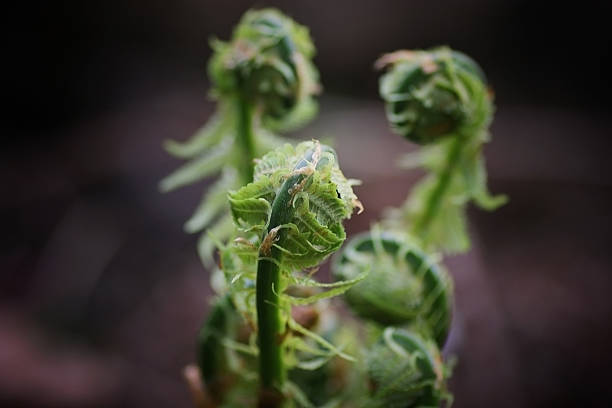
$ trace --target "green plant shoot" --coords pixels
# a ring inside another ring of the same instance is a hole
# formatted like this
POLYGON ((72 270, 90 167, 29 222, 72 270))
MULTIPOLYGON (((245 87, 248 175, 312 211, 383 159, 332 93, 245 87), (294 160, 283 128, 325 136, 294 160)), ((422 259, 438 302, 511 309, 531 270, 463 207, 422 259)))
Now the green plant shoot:
POLYGON ((213 86, 211 95, 217 102, 216 112, 204 127, 186 142, 166 141, 165 149, 174 156, 189 161, 160 182, 161 191, 170 191, 199 181, 216 174, 222 175, 207 191, 195 212, 185 225, 185 231, 192 233, 206 229, 199 244, 199 253, 206 265, 211 265, 214 246, 211 236, 223 241, 231 235, 233 227, 226 198, 227 190, 237 189, 253 180, 254 159, 285 143, 275 132, 295 129, 305 124, 313 118, 317 110, 314 96, 319 90, 317 71, 311 61, 314 54, 314 48, 307 29, 272 8, 246 12, 234 31, 230 42, 212 40, 213 54, 208 66, 209 76, 213 86))
POLYGON ((400 51, 385 55, 378 60, 377 67, 389 67, 380 82, 380 93, 386 104, 386 113, 392 129, 412 141, 423 146, 418 152, 406 156, 403 161, 404 167, 423 167, 428 173, 422 181, 415 186, 402 209, 391 214, 385 226, 401 224, 401 229, 409 231, 426 250, 440 250, 451 253, 467 251, 470 243, 467 232, 465 212, 467 204, 472 201, 481 208, 491 211, 506 202, 506 196, 490 196, 486 184, 487 178, 482 150, 484 144, 490 140, 489 127, 493 114, 492 94, 489 90, 483 71, 473 60, 464 54, 445 47, 425 51, 400 51))
POLYGON ((235 29, 230 42, 212 41, 214 52, 208 67, 218 110, 204 128, 186 142, 167 141, 165 148, 173 155, 189 161, 161 182, 161 190, 168 191, 220 173, 185 228, 190 232, 207 231, 198 248, 204 262, 210 265, 214 246, 219 250, 219 264, 212 274, 213 287, 218 294, 197 338, 197 375, 189 377, 200 408, 235 407, 285 408, 304 407, 408 408, 450 406, 453 398, 445 386, 451 371, 440 354, 450 332, 453 313, 453 286, 451 277, 440 263, 441 254, 466 251, 469 247, 465 211, 469 201, 489 211, 503 204, 507 198, 488 193, 482 147, 490 138, 488 130, 493 111, 492 96, 481 68, 465 54, 443 47, 426 50, 393 52, 380 58, 376 66, 387 69, 380 82, 380 92, 392 130, 422 147, 403 159, 405 167, 423 167, 428 173, 414 188, 402 208, 390 211, 386 218, 366 232, 353 237, 332 262, 333 283, 320 283, 314 277, 320 264, 341 248, 346 238, 343 222, 363 207, 352 190, 357 181, 345 178, 334 150, 314 140, 291 146, 273 132, 297 129, 313 117, 317 109, 313 97, 319 89, 317 73, 311 61, 315 51, 306 28, 273 9, 247 12, 235 29), (354 315, 343 313, 328 300, 341 294, 354 315))

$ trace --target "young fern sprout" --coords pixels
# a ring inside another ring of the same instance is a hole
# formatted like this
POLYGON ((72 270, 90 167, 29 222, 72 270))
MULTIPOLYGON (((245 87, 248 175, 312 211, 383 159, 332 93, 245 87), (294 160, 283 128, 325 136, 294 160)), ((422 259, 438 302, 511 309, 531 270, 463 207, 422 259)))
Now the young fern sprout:
POLYGON ((452 398, 445 387, 450 371, 440 356, 451 326, 453 303, 452 279, 438 262, 439 253, 465 251, 469 245, 465 224, 465 208, 469 200, 486 209, 494 209, 506 200, 488 194, 482 147, 487 140, 493 105, 483 72, 468 56, 443 47, 425 51, 401 51, 383 56, 377 66, 389 68, 381 79, 380 90, 392 129, 423 148, 405 159, 406 164, 423 166, 429 173, 414 189, 403 208, 392 212, 368 232, 355 236, 332 262, 333 283, 319 283, 313 277, 319 264, 339 249, 347 237, 342 223, 362 207, 351 187, 358 182, 344 177, 334 150, 313 140, 292 146, 272 132, 291 130, 311 119, 317 109, 312 96, 318 91, 317 73, 311 61, 315 50, 306 29, 273 9, 246 12, 228 43, 214 40, 209 72, 218 106, 215 114, 205 127, 185 143, 168 141, 165 148, 173 155, 190 161, 160 182, 162 190, 169 191, 216 174, 221 174, 185 227, 190 233, 208 229, 198 247, 204 263, 210 263, 213 246, 219 250, 219 267, 211 277, 217 296, 197 338, 197 367, 187 370, 199 407, 303 407, 328 406, 417 408, 450 405, 452 398), (325 300, 341 294, 360 320, 341 315, 328 308, 325 300))
POLYGON ((368 276, 345 294, 344 299, 356 314, 384 326, 389 325, 406 325, 434 339, 439 347, 443 346, 449 331, 452 315, 452 283, 448 274, 420 249, 404 234, 397 232, 381 232, 377 227, 372 230, 353 237, 340 254, 334 259, 333 272, 336 279, 349 280, 368 272, 368 276))
POLYGON ((379 339, 368 352, 366 364, 372 388, 371 397, 365 405, 369 408, 439 407, 441 402, 446 401, 448 407, 452 402, 452 397, 446 388, 445 381, 449 374, 447 369, 444 365, 438 348, 434 342, 425 337, 410 331, 391 327, 387 327, 379 339))
MULTIPOLYGON (((301 143, 295 148, 288 144, 265 155, 257 163, 254 169, 254 181, 236 191, 229 193, 230 210, 236 226, 234 241, 220 248, 222 268, 230 295, 239 315, 243 316, 256 335, 256 343, 250 342, 258 361, 260 406, 280 406, 284 398, 296 393, 296 387, 287 380, 287 369, 312 366, 312 361, 300 361, 295 352, 312 350, 321 365, 334 356, 352 359, 330 343, 302 325, 291 315, 292 306, 310 304, 322 299, 339 295, 364 278, 363 273, 351 279, 330 284, 320 284, 301 272, 308 268, 315 267, 339 248, 346 237, 342 222, 350 217, 355 207, 362 208, 351 188, 353 181, 346 179, 339 168, 335 151, 314 141, 301 143), (324 287, 325 291, 297 297, 287 290, 291 287, 324 287), (310 346, 303 337, 312 340, 318 347, 310 346)), ((201 362, 200 372, 208 372, 221 365, 215 359, 201 362)))
POLYGON ((246 12, 234 30, 231 41, 212 40, 213 53, 208 69, 213 88, 210 95, 217 100, 217 110, 207 124, 186 142, 166 141, 165 147, 169 154, 189 161, 160 182, 161 191, 170 191, 220 173, 221 177, 210 187, 193 215, 185 224, 186 231, 193 233, 207 229, 200 242, 199 252, 206 264, 211 265, 214 244, 211 235, 220 240, 225 240, 230 236, 233 228, 227 205, 226 194, 228 190, 236 189, 253 180, 254 159, 286 142, 272 132, 291 130, 301 126, 314 117, 317 109, 313 97, 319 90, 317 71, 311 61, 314 54, 314 48, 307 29, 273 8, 246 12))
POLYGON ((357 274, 368 274, 364 279, 345 292, 343 298, 354 313, 372 323, 379 334, 378 341, 368 347, 366 353, 366 374, 371 385, 366 407, 395 407, 402 408, 437 407, 444 399, 450 404, 451 396, 446 390, 445 380, 450 376, 450 369, 443 364, 440 351, 444 345, 451 327, 453 303, 453 289, 452 280, 445 270, 419 248, 412 237, 400 231, 382 231, 377 225, 369 231, 353 237, 333 261, 332 268, 335 279, 350 279, 357 274))
POLYGON ((413 188, 412 192, 402 209, 390 216, 385 226, 397 226, 410 232, 426 250, 449 252, 463 252, 470 248, 465 218, 465 209, 468 202, 472 201, 482 209, 493 210, 507 201, 505 196, 491 196, 487 189, 485 168, 482 147, 491 138, 488 130, 493 111, 492 96, 481 68, 468 56, 445 47, 424 51, 400 51, 385 55, 377 61, 378 68, 389 67, 380 82, 380 95, 386 103, 387 117, 393 130, 410 140, 423 146, 419 152, 407 156, 403 163, 408 167, 420 166, 429 172, 427 176, 413 188))

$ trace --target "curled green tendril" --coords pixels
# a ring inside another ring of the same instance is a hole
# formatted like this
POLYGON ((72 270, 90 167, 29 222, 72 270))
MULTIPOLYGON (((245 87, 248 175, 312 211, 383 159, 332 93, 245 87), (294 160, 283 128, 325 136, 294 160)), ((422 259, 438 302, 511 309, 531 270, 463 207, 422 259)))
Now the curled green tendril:
POLYGON ((444 344, 449 331, 452 317, 452 283, 448 274, 410 240, 404 234, 375 231, 354 236, 334 260, 332 271, 336 279, 348 280, 364 272, 369 272, 367 277, 344 294, 344 298, 353 311, 360 316, 374 321, 382 325, 409 325, 434 338, 440 347, 444 344))
POLYGON ((415 333, 405 330, 393 328, 386 328, 377 343, 368 351, 366 365, 371 384, 371 397, 366 406, 370 408, 378 407, 393 408, 438 407, 442 401, 451 399, 450 394, 446 391, 445 380, 448 375, 448 369, 443 365, 439 349, 435 343, 415 333))

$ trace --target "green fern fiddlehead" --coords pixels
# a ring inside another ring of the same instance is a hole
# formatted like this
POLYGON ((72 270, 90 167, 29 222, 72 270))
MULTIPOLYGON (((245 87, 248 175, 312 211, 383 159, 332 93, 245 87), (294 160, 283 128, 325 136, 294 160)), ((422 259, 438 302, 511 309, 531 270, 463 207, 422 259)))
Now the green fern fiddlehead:
POLYGON ((415 143, 428 144, 453 134, 466 125, 481 126, 488 120, 488 111, 487 100, 482 100, 482 84, 487 83, 483 73, 477 64, 464 54, 445 48, 439 48, 429 51, 400 51, 385 55, 376 62, 379 67, 391 66, 390 70, 380 79, 380 95, 386 103, 387 117, 393 130, 415 143))
POLYGON ((379 67, 390 67, 380 80, 380 93, 386 104, 387 117, 393 130, 414 142, 424 146, 418 153, 407 156, 404 162, 408 167, 421 166, 429 173, 413 190, 402 210, 394 213, 386 225, 402 224, 402 228, 411 232, 427 250, 442 250, 446 252, 461 252, 469 249, 469 240, 465 223, 465 209, 468 202, 472 201, 483 209, 492 210, 506 202, 505 196, 492 196, 488 193, 482 147, 490 138, 488 127, 491 121, 493 109, 492 99, 483 72, 475 62, 464 54, 443 47, 425 51, 400 51, 383 56, 378 62, 379 67))
POLYGON ((314 47, 306 28, 298 24, 275 9, 264 9, 246 12, 235 29, 230 42, 212 41, 213 55, 209 63, 209 76, 213 84, 212 96, 217 100, 217 111, 205 126, 186 142, 167 141, 165 147, 170 154, 189 161, 160 182, 160 188, 164 191, 170 191, 221 172, 221 177, 210 187, 193 215, 185 224, 186 231, 194 233, 207 229, 199 245, 199 252, 206 264, 211 265, 211 255, 214 245, 209 236, 224 240, 232 234, 232 223, 228 211, 226 196, 228 190, 237 189, 253 180, 254 159, 286 142, 271 132, 290 130, 301 126, 309 121, 316 112, 316 104, 312 96, 319 90, 318 75, 311 61, 314 54, 314 47))
MULTIPOLYGON (((338 166, 336 156, 333 150, 316 142, 303 142, 295 148, 288 145, 266 154, 256 165, 254 182, 229 195, 232 215, 237 226, 242 232, 231 249, 225 251, 227 255, 235 254, 236 262, 228 262, 223 265, 225 277, 234 283, 244 279, 255 280, 255 307, 246 300, 236 302, 243 307, 245 315, 258 311, 251 319, 257 322, 260 384, 265 405, 274 406, 279 404, 285 388, 286 368, 284 364, 285 340, 289 329, 316 338, 315 334, 300 326, 291 316, 291 304, 306 304, 341 293, 363 278, 359 276, 352 280, 329 285, 329 291, 308 297, 295 298, 284 292, 290 284, 317 286, 308 279, 299 278, 295 273, 307 268, 316 266, 324 259, 338 249, 346 237, 342 223, 344 219, 349 218, 355 207, 360 205, 351 189, 351 182, 344 177, 338 166)), ((321 338, 317 340, 335 354, 341 354, 321 338)))
POLYGON ((384 325, 407 325, 435 339, 438 345, 442 347, 449 332, 452 314, 452 283, 447 273, 404 235, 375 230, 353 237, 334 261, 333 270, 336 279, 349 280, 364 273, 370 272, 366 278, 346 293, 344 297, 349 306, 360 316, 384 325))
MULTIPOLYGON (((449 276, 433 259, 431 251, 457 252, 468 248, 464 222, 465 205, 471 200, 483 208, 493 209, 505 200, 488 194, 481 148, 488 139, 487 129, 493 109, 483 72, 469 57, 446 48, 388 54, 378 64, 391 67, 381 80, 381 94, 387 103, 387 113, 393 129, 425 148, 405 161, 429 169, 429 175, 416 187, 403 209, 392 214, 382 223, 385 233, 376 228, 353 239, 332 266, 337 283, 319 284, 307 272, 339 248, 345 238, 342 222, 360 205, 337 164, 334 151, 315 142, 279 148, 265 155, 253 168, 252 161, 279 141, 266 130, 285 130, 299 125, 314 112, 312 96, 317 89, 315 72, 309 60, 313 53, 306 30, 274 10, 247 13, 229 43, 214 42, 215 54, 209 66, 220 111, 204 132, 185 144, 169 143, 166 147, 177 156, 193 160, 161 183, 169 190, 222 170, 224 176, 209 192, 197 213, 188 223, 186 228, 198 231, 227 210, 225 192, 229 190, 230 217, 221 217, 211 229, 220 253, 224 295, 218 298, 199 338, 199 368, 210 391, 222 396, 214 401, 224 406, 254 405, 253 392, 259 387, 258 405, 276 407, 289 402, 298 406, 312 406, 308 396, 287 377, 287 371, 298 367, 329 379, 329 368, 318 373, 335 355, 354 362, 354 357, 302 324, 292 314, 292 306, 306 305, 343 293, 354 312, 376 324, 364 326, 374 335, 357 341, 352 348, 366 346, 364 365, 358 365, 349 393, 339 395, 328 403, 347 402, 367 407, 430 407, 451 399, 444 385, 449 373, 439 354, 449 332, 452 310, 452 284, 449 276), (366 377, 371 387, 367 394, 359 384, 366 377)), ((340 332, 337 325, 326 333, 334 339, 340 332)), ((356 331, 346 329, 343 335, 355 338, 356 331)))
POLYGON ((438 407, 442 401, 446 400, 450 403, 452 398, 446 389, 445 381, 448 376, 448 370, 443 364, 438 347, 430 340, 413 332, 389 327, 385 329, 379 341, 372 346, 367 355, 367 368, 371 383, 371 397, 365 405, 369 408, 379 407, 392 408, 419 407, 438 407))
POLYGON ((313 113, 316 108, 312 97, 319 89, 317 72, 311 62, 314 55, 314 48, 307 29, 272 8, 247 12, 235 30, 231 43, 224 43, 218 40, 213 42, 215 53, 211 61, 209 69, 210 75, 216 86, 214 91, 220 96, 233 96, 237 94, 247 102, 256 105, 262 120, 267 128, 282 130, 296 126, 295 121, 302 121, 307 112, 313 113))

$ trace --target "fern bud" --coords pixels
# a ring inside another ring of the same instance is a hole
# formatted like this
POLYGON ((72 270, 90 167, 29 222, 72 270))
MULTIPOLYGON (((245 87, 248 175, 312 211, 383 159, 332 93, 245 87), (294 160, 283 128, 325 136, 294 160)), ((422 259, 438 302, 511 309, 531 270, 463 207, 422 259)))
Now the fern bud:
POLYGON ((269 252, 274 247, 282 247, 282 263, 289 271, 315 266, 340 247, 346 236, 342 223, 346 219, 350 217, 355 207, 361 206, 352 189, 352 181, 345 178, 339 167, 335 153, 332 149, 314 141, 300 143, 296 148, 288 144, 270 152, 257 161, 254 172, 254 182, 242 187, 239 191, 229 193, 230 208, 236 225, 244 231, 266 231, 261 239, 254 247, 264 252, 269 252))
POLYGON ((371 386, 371 399, 367 407, 401 408, 424 407, 438 407, 443 400, 450 400, 450 394, 446 391, 445 382, 447 371, 442 362, 440 351, 434 342, 425 339, 415 333, 400 329, 392 328, 386 328, 379 340, 368 352, 366 364, 371 386))
POLYGON ((245 14, 234 31, 231 41, 227 43, 217 40, 213 41, 214 54, 209 65, 210 76, 215 84, 217 93, 230 94, 238 92, 260 108, 263 120, 270 120, 279 124, 295 111, 311 110, 313 105, 312 97, 318 90, 318 74, 312 62, 314 47, 307 28, 295 22, 276 9, 250 10, 245 14))
POLYGON ((432 336, 441 348, 449 332, 452 316, 452 283, 448 274, 431 260, 415 245, 402 235, 375 231, 356 235, 345 247, 339 256, 334 259, 332 271, 336 279, 350 280, 364 273, 368 273, 367 277, 344 294, 346 302, 357 315, 374 321, 382 325, 410 325, 432 336))
POLYGON ((393 130, 415 143, 428 144, 436 141, 442 137, 458 133, 462 126, 477 124, 481 125, 487 120, 491 102, 486 86, 486 79, 482 70, 473 60, 464 54, 445 47, 441 47, 430 50, 399 51, 382 56, 377 62, 377 67, 390 67, 387 73, 382 76, 380 82, 380 96, 385 100, 387 117, 393 130))

